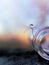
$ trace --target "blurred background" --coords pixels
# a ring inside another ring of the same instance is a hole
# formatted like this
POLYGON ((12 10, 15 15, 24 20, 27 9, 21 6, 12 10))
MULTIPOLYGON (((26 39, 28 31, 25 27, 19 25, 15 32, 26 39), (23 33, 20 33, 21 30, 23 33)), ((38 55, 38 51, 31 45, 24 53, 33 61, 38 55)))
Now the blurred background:
POLYGON ((12 31, 18 30, 16 31, 20 30, 21 26, 23 27, 24 25, 29 26, 30 23, 31 25, 31 23, 36 26, 37 24, 37 26, 40 25, 38 26, 43 25, 49 25, 49 0, 0 0, 0 33, 4 33, 6 31, 9 31, 7 32, 12 31), (8 29, 9 30, 7 30, 7 29, 8 29))
MULTIPOLYGON (((41 26, 39 25, 45 26, 43 25, 48 26, 49 26, 49 0, 0 0, 0 34, 4 34, 6 32, 13 32, 21 30, 21 28, 25 27, 26 26, 30 26, 28 25, 33 24, 35 26, 41 26)), ((35 52, 29 52, 25 53, 23 55, 23 52, 21 57, 21 54, 13 55, 15 54, 13 54, 9 56, 6 56, 3 52, 0 57, 0 65, 49 65, 49 61, 47 61, 42 58, 35 52), (2 55, 3 54, 3 57, 2 55)))

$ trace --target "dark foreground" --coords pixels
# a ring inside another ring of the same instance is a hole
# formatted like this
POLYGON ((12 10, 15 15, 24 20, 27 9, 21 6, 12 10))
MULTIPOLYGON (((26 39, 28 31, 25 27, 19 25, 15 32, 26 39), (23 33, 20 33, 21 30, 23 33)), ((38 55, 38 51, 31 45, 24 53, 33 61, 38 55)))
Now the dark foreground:
POLYGON ((29 52, 25 52, 15 53, 10 53, 10 54, 2 51, 2 53, 0 53, 0 65, 49 65, 49 61, 47 61, 40 57, 35 51, 31 52, 27 51, 29 52))

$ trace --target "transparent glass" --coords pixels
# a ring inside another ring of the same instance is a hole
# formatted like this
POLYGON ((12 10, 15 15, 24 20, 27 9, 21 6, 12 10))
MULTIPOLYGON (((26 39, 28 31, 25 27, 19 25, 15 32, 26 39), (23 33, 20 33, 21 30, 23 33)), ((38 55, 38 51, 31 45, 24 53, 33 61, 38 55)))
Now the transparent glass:
POLYGON ((36 26, 38 27, 34 27, 33 30, 32 37, 33 35, 32 41, 33 41, 32 45, 35 51, 42 57, 47 60, 49 60, 49 27, 47 26, 48 27, 44 26, 36 26))

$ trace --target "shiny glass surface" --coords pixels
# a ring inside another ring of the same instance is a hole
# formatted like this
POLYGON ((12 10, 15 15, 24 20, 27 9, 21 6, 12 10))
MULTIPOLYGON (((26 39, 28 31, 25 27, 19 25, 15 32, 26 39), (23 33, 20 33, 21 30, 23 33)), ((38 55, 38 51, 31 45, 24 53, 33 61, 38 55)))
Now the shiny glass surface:
POLYGON ((39 53, 38 54, 42 57, 47 60, 49 60, 49 27, 47 26, 48 27, 42 26, 40 27, 36 27, 33 31, 33 46, 35 51, 39 53))

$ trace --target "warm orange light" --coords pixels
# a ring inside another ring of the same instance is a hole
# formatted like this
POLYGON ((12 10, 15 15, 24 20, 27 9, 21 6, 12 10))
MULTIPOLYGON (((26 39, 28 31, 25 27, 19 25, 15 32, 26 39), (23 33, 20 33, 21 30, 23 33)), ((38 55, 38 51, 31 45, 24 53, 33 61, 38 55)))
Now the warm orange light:
POLYGON ((22 30, 17 34, 17 38, 22 42, 28 44, 29 43, 29 39, 28 32, 24 32, 24 30, 22 30))
POLYGON ((7 41, 13 39, 20 41, 20 42, 28 44, 29 43, 29 39, 28 32, 24 32, 24 30, 19 31, 16 35, 16 33, 14 34, 6 34, 0 35, 0 40, 5 41, 7 41))

